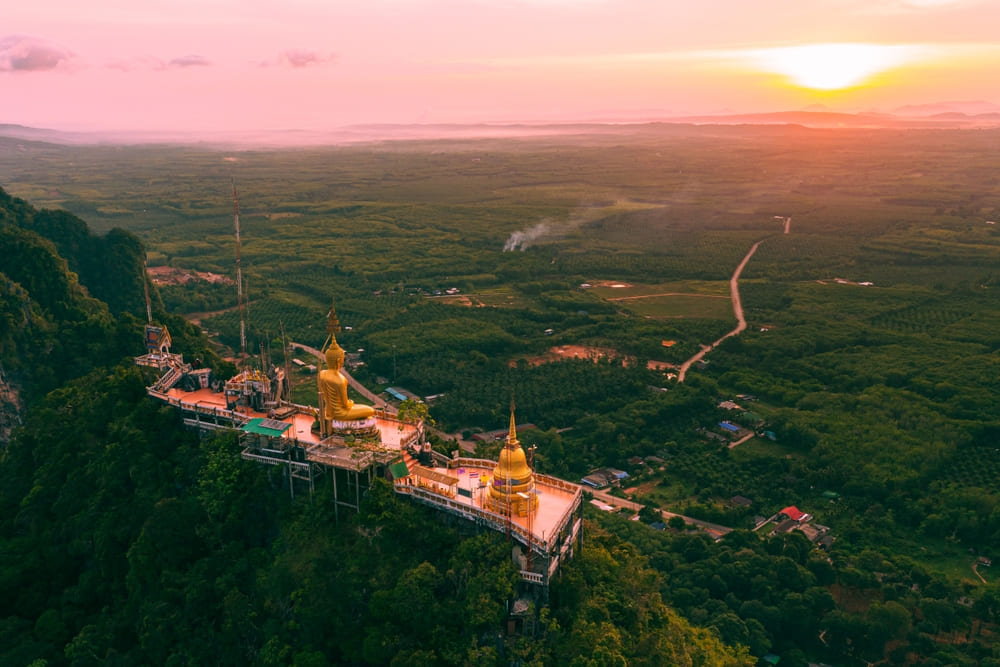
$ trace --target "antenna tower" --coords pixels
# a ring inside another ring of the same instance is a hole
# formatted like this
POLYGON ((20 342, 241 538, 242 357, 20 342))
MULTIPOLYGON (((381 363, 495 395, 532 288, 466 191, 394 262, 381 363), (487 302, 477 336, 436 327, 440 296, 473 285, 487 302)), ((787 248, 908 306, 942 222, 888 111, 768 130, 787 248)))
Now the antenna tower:
POLYGON ((146 259, 144 255, 143 272, 143 282, 145 302, 147 317, 147 324, 152 324, 151 306, 151 302, 149 290, 149 283, 148 285, 149 278, 146 259))
POLYGON ((234 222, 236 247, 235 251, 236 261, 236 277, 238 301, 238 306, 240 318, 240 355, 242 359, 246 357, 245 303, 241 263, 241 246, 239 212, 238 197, 234 179, 232 179, 232 184, 234 204, 234 222))
POLYGON ((283 322, 279 319, 279 327, 281 332, 283 353, 284 379, 282 388, 284 396, 279 397, 287 401, 291 401, 291 375, 289 365, 288 345, 283 322))

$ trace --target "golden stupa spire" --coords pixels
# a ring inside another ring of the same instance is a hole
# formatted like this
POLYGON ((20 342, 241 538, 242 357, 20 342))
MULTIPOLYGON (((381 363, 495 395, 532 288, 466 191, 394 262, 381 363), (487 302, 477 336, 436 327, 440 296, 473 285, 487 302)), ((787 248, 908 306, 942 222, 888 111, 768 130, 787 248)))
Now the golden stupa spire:
POLYGON ((517 439, 515 416, 515 405, 512 397, 511 403, 510 418, 509 431, 507 439, 507 446, 511 447, 515 447, 520 444, 517 439))
POLYGON ((527 462, 525 452, 517 438, 514 403, 512 398, 509 431, 505 445, 500 451, 497 463, 493 471, 493 479, 488 497, 484 501, 485 506, 495 511, 523 516, 528 512, 532 512, 538 507, 538 498, 535 492, 534 474, 527 462))

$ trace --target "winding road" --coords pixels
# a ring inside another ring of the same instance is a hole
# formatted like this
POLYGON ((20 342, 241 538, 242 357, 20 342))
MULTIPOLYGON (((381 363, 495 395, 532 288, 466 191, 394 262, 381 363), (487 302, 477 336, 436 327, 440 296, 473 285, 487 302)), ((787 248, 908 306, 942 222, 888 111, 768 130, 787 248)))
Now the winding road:
POLYGON ((739 334, 745 330, 747 326, 741 301, 738 284, 739 278, 746 265, 757 250, 762 241, 757 241, 749 250, 732 275, 730 282, 730 290, 734 313, 738 323, 735 328, 711 344, 702 347, 701 351, 696 354, 682 364, 678 371, 677 383, 684 382, 687 372, 692 365, 700 360, 709 352, 713 350, 726 339, 739 334))

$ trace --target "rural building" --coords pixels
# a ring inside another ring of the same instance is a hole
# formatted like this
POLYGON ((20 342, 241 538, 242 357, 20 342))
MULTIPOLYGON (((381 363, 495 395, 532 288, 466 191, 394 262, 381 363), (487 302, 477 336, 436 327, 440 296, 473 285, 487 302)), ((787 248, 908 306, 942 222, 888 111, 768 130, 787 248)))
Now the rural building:
POLYGON ((628 478, 628 473, 611 468, 601 468, 593 471, 588 475, 581 479, 582 483, 593 488, 599 489, 614 485, 615 486, 620 485, 621 481, 628 478))
POLYGON ((812 519, 812 516, 800 510, 794 506, 789 506, 779 511, 778 516, 783 516, 799 524, 806 522, 812 519))

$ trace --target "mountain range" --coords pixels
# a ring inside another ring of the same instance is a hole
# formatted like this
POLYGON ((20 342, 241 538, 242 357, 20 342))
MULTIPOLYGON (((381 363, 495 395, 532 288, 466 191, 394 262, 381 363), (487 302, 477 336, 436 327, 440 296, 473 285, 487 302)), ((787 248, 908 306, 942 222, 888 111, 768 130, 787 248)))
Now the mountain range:
POLYGON ((275 146, 332 145, 391 140, 421 140, 441 138, 469 138, 535 136, 574 133, 608 133, 655 123, 707 125, 797 125, 815 128, 960 129, 1000 128, 1000 105, 985 101, 950 101, 927 104, 901 106, 890 111, 838 112, 819 105, 800 110, 745 113, 720 113, 684 115, 651 113, 645 118, 625 122, 582 120, 578 121, 446 123, 430 124, 360 124, 324 131, 290 129, 230 132, 130 131, 69 131, 12 124, 0 124, 0 136, 19 140, 78 145, 99 144, 190 144, 275 146))

